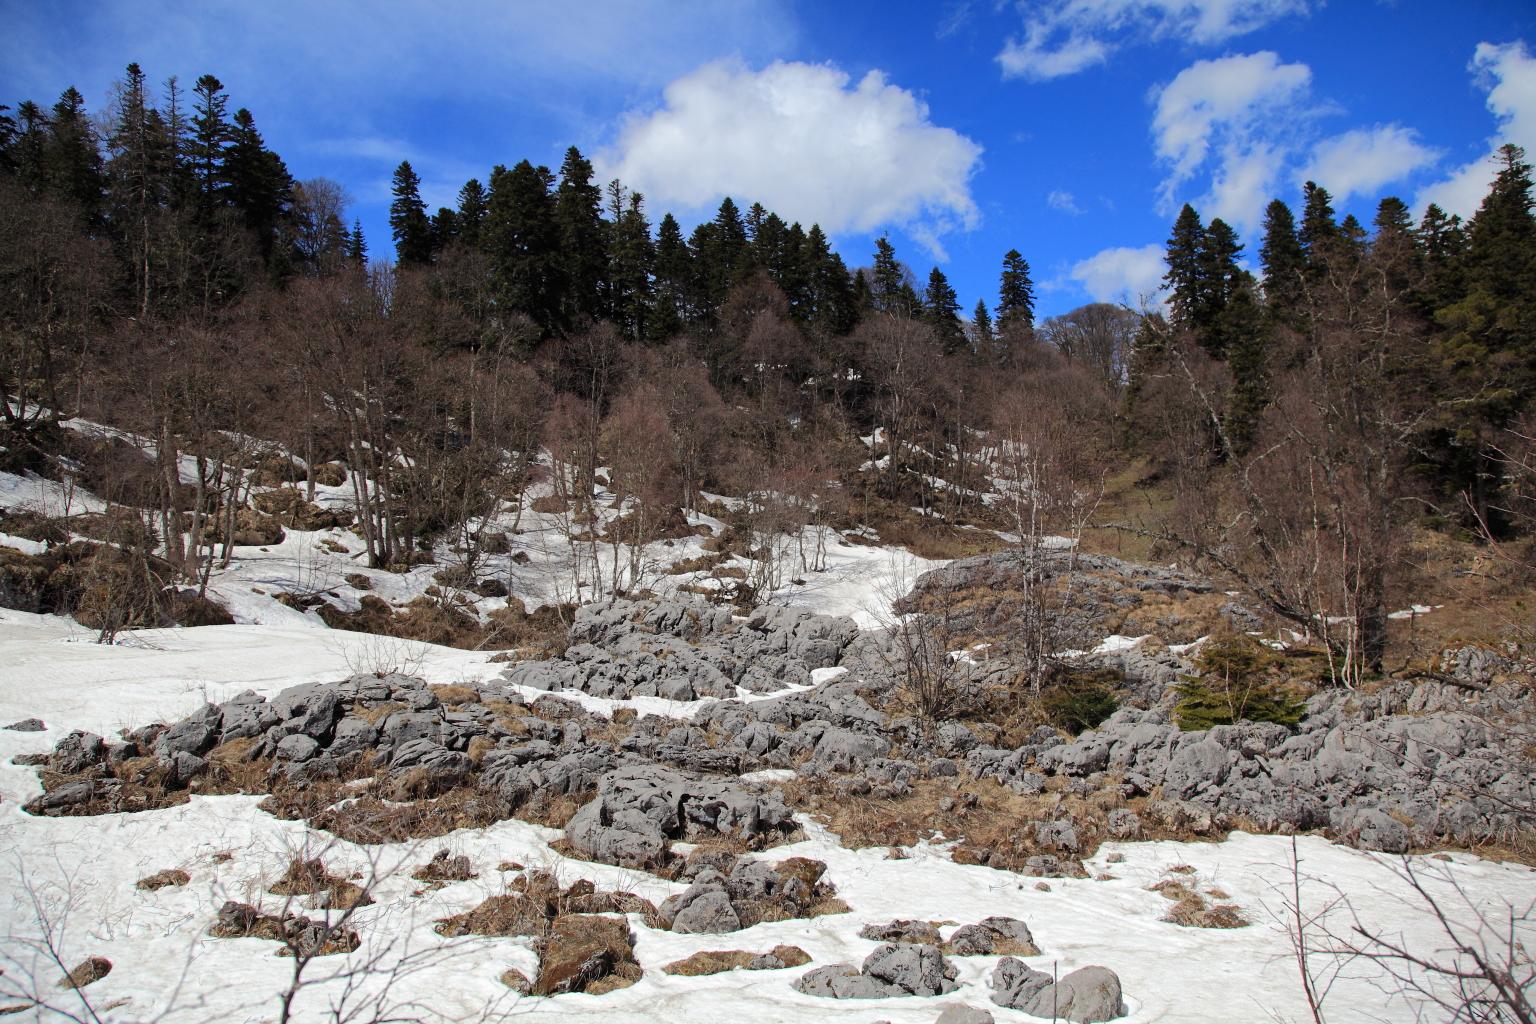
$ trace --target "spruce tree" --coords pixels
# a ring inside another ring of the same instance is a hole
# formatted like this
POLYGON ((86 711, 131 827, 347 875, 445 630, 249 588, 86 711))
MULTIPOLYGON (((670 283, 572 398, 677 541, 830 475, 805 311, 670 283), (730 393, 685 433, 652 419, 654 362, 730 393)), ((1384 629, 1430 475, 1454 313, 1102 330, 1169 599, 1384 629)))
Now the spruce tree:
POLYGON ((367 248, 365 236, 360 221, 355 220, 346 242, 346 257, 358 269, 366 269, 367 261, 367 248))
POLYGON ((563 323, 574 324, 585 318, 595 318, 601 311, 601 293, 606 274, 606 229, 601 217, 602 190, 592 182, 593 166, 573 145, 566 151, 560 170, 559 184, 556 190, 554 214, 558 235, 559 255, 558 266, 562 289, 560 312, 563 323))
POLYGON ((1028 263, 1017 250, 1011 249, 1003 256, 1003 267, 1000 278, 999 299, 997 310, 997 331, 1002 333, 1021 328, 1027 331, 1033 331, 1035 296, 1028 263))
POLYGON ((1195 329, 1204 307, 1205 285, 1203 277, 1205 265, 1202 259, 1206 233, 1198 214, 1191 205, 1185 204, 1176 218, 1171 235, 1166 244, 1165 261, 1168 269, 1164 277, 1164 287, 1170 292, 1169 306, 1171 323, 1177 328, 1195 329))
POLYGON ((626 202, 618 181, 611 183, 610 231, 608 300, 610 308, 609 316, 624 335, 634 340, 645 338, 651 320, 651 276, 654 254, 649 225, 644 213, 644 198, 639 192, 630 193, 626 202))
POLYGON ((458 206, 456 219, 459 239, 465 245, 472 248, 479 248, 481 244, 481 231, 487 215, 488 199, 483 184, 477 179, 471 178, 461 188, 457 196, 458 206))
POLYGON ((246 227, 256 239, 259 252, 270 267, 276 249, 275 238, 280 221, 291 204, 293 181, 282 159, 266 147, 249 110, 242 108, 236 112, 230 135, 230 145, 226 148, 222 176, 226 183, 226 200, 240 215, 246 227))
POLYGON ((964 331, 958 314, 960 307, 956 293, 940 269, 935 267, 931 270, 922 305, 923 318, 932 328, 946 355, 953 355, 965 349, 966 342, 964 331))
POLYGON ((806 236, 803 258, 806 278, 806 320, 826 335, 833 336, 845 334, 855 326, 859 313, 853 280, 840 256, 831 250, 829 242, 819 225, 813 224, 806 236))
POLYGON ((917 312, 915 294, 906 279, 907 275, 905 269, 895 256, 895 251, 887 235, 877 239, 869 287, 872 305, 876 311, 901 316, 912 316, 917 312))
POLYGON ((1237 260, 1243 248, 1232 228, 1219 218, 1214 218, 1208 226, 1199 250, 1199 288, 1191 323, 1197 340, 1213 358, 1225 358, 1228 342, 1223 317, 1233 297, 1239 290, 1246 290, 1248 275, 1239 268, 1237 260))
POLYGON ((1314 182, 1309 181, 1304 184, 1304 201, 1302 222, 1297 236, 1307 257, 1309 270, 1315 274, 1320 274, 1339 238, 1339 228, 1335 220, 1330 195, 1327 190, 1314 182))
POLYGON ((1459 216, 1447 215, 1437 204, 1429 204, 1420 223, 1417 240, 1425 275, 1420 288, 1421 308, 1428 315, 1459 302, 1465 295, 1465 266, 1466 234, 1459 216))
POLYGON ((1225 429, 1235 455, 1246 455, 1252 446, 1260 416, 1270 400, 1269 374, 1266 351, 1268 334, 1263 309, 1258 302, 1252 277, 1244 273, 1240 277, 1220 315, 1219 327, 1232 380, 1226 408, 1225 429))
POLYGON ((1298 238, 1293 213, 1283 201, 1275 199, 1266 207, 1263 239, 1259 253, 1262 267, 1265 303, 1272 321, 1294 325, 1299 315, 1304 296, 1306 257, 1298 238))
POLYGON ((646 330, 647 336, 659 340, 668 340, 682 332, 688 319, 687 296, 691 274, 691 255, 681 233, 679 224, 671 213, 666 213, 658 226, 654 266, 654 298, 650 321, 646 330))
POLYGON ((97 133, 86 111, 83 96, 71 86, 61 96, 52 111, 44 154, 44 175, 50 193, 76 206, 85 224, 94 225, 100 222, 105 183, 97 133))
POLYGON ((560 236, 555 220, 554 178, 548 168, 522 160, 510 170, 500 165, 492 171, 487 215, 482 230, 483 244, 489 260, 499 303, 506 310, 524 313, 544 330, 551 330, 559 321, 562 294, 558 247, 560 236))
POLYGON ((1400 198, 1389 196, 1379 202, 1374 221, 1374 234, 1369 244, 1369 258, 1371 267, 1383 276, 1384 282, 1394 296, 1417 299, 1417 290, 1422 280, 1422 262, 1409 208, 1400 198))
POLYGON ((993 322, 984 299, 978 299, 972 317, 973 344, 977 352, 990 352, 994 341, 993 322))
POLYGON ((116 112, 108 139, 111 157, 106 167, 112 219, 120 235, 140 317, 148 316, 151 303, 154 268, 152 226, 167 197, 168 179, 165 169, 169 154, 164 122, 148 102, 144 75, 138 64, 129 64, 117 92, 116 112))
POLYGON ((206 222, 215 209, 223 204, 226 187, 224 176, 225 152, 232 140, 232 130, 227 118, 228 99, 223 90, 223 85, 215 76, 206 74, 197 79, 194 88, 193 114, 186 149, 197 213, 206 222))
POLYGON ((420 180, 408 161, 402 161, 393 174, 391 191, 393 197, 389 212, 389 222, 396 247, 397 263, 403 267, 428 265, 432 257, 432 238, 431 227, 420 192, 420 180))

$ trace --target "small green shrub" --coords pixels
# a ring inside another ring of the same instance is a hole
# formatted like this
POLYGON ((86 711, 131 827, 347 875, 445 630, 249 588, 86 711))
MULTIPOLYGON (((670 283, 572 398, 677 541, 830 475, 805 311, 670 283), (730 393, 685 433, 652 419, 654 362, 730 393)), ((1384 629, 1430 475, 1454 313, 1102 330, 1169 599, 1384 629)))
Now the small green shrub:
POLYGON ((1098 726, 1118 709, 1120 702, 1115 689, 1120 677, 1107 669, 1069 673, 1043 690, 1040 697, 1042 710, 1052 724, 1075 735, 1098 726))
POLYGON ((1284 658, 1248 636, 1233 635, 1211 639, 1202 647, 1196 660, 1197 674, 1185 677, 1173 687, 1179 698, 1172 713, 1176 722, 1184 731, 1199 731, 1239 721, 1273 722, 1292 727, 1299 723, 1305 711, 1305 704, 1296 694, 1286 674, 1284 658))

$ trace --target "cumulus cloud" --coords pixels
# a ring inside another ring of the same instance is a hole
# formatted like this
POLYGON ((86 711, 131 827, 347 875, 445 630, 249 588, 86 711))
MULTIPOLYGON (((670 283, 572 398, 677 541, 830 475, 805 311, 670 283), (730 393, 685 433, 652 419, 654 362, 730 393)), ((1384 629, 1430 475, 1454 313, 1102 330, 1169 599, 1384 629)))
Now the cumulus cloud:
POLYGON ((1308 0, 1052 0, 1046 3, 1019 3, 1027 20, 1022 35, 1009 38, 996 58, 1005 76, 1045 80, 1073 74, 1105 62, 1113 51, 1126 43, 1174 38, 1202 44, 1218 43, 1251 32, 1285 16, 1307 12, 1308 0))
POLYGON ((1075 216, 1083 213, 1072 192, 1061 190, 1054 190, 1047 194, 1047 205, 1053 209, 1075 216))
POLYGON ((1480 85, 1488 91, 1487 106, 1496 118, 1496 134, 1490 141, 1488 153, 1455 169, 1446 177, 1422 190, 1417 197, 1417 207, 1421 210, 1434 202, 1448 212, 1468 217, 1476 212, 1497 170, 1495 153, 1504 143, 1512 143, 1536 152, 1536 58, 1531 57, 1523 41, 1504 44, 1479 43, 1468 68, 1480 85))
POLYGON ((1305 96, 1311 81, 1311 69, 1302 63, 1282 64, 1276 53, 1264 51, 1195 62, 1157 92, 1153 128, 1158 156, 1172 167, 1166 190, 1189 178, 1207 158, 1214 137, 1225 136, 1240 140, 1248 136, 1256 116, 1285 107, 1305 96))
POLYGON ((1439 152, 1421 143, 1415 131, 1399 125, 1390 124, 1349 131, 1321 141, 1313 148, 1310 161, 1297 178, 1298 182, 1312 180, 1325 186, 1336 200, 1341 202, 1352 195, 1372 195, 1387 183, 1401 180, 1438 160, 1439 152))
POLYGON ((1138 248, 1122 247, 1106 249, 1075 264, 1067 275, 1082 287, 1095 302, 1122 302, 1134 308, 1159 307, 1162 303, 1160 291, 1165 270, 1163 247, 1155 243, 1138 248))
POLYGON ((745 202, 758 201, 787 219, 819 224, 829 232, 866 231, 897 223, 935 247, 939 234, 980 221, 969 183, 983 151, 977 143, 956 131, 932 123, 927 106, 911 92, 889 83, 880 71, 872 71, 856 82, 833 66, 777 62, 757 71, 732 60, 705 65, 667 85, 660 108, 627 116, 615 143, 595 157, 602 178, 616 177, 645 195, 654 206, 704 211, 728 195, 745 202))

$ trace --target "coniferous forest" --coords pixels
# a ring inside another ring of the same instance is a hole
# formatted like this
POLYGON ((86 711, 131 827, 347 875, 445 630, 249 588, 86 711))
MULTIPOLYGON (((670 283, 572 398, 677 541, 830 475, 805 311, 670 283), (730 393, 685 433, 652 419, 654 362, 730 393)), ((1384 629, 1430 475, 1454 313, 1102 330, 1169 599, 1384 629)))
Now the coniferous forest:
POLYGON ((828 490, 800 504, 821 516, 891 516, 913 507, 939 533, 996 510, 974 503, 986 439, 1049 432, 1065 496, 1041 507, 1053 524, 1130 465, 1185 509, 1149 520, 1127 504, 1114 527, 1237 574, 1274 613, 1303 626, 1324 611, 1349 622, 1335 642, 1353 671, 1381 671, 1389 600, 1409 526, 1517 552, 1530 541, 1529 449, 1536 370, 1536 226, 1527 155, 1508 145, 1478 213, 1466 224, 1431 205, 1416 224, 1401 199, 1383 199, 1370 226, 1335 215, 1325 183, 1307 183, 1302 210, 1272 201, 1256 240, 1185 205, 1169 230, 1164 291, 1137 309, 1094 304, 1037 323, 1029 262, 1015 249, 1001 256, 997 297, 982 297, 969 317, 940 268, 918 275, 883 237, 865 265, 850 269, 821 230, 730 199, 689 233, 619 181, 594 182, 591 163, 572 146, 557 171, 523 160, 464 183, 456 209, 427 210, 409 162, 394 171, 389 240, 365 240, 336 182, 296 179, 214 75, 158 89, 131 64, 108 110, 96 117, 72 88, 50 107, 26 100, 4 114, 3 130, 5 456, 9 469, 45 472, 60 459, 58 422, 81 415, 155 438, 161 471, 185 453, 209 465, 192 502, 150 473, 117 486, 154 490, 162 554, 191 581, 211 564, 169 524, 226 510, 237 453, 213 437, 251 435, 282 442, 310 468, 334 459, 356 472, 370 564, 388 567, 465 528, 541 445, 590 476, 609 465, 655 528, 709 492, 828 490), (878 427, 881 460, 868 473, 857 440, 878 427))

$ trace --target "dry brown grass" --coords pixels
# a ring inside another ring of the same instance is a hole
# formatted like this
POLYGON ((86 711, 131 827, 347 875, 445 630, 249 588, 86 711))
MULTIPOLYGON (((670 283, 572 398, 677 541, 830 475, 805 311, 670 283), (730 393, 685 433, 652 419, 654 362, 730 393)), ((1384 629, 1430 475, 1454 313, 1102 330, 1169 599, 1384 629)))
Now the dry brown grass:
POLYGON ((363 888, 344 878, 331 875, 321 859, 315 858, 296 858, 291 860, 283 876, 267 890, 272 894, 290 897, 302 895, 314 896, 324 894, 327 898, 326 905, 333 908, 346 909, 368 906, 374 902, 363 888))
POLYGON ((938 833, 956 843, 951 856, 956 862, 985 865, 1007 870, 1020 870, 1032 855, 1055 855, 1069 873, 1084 875, 1079 859, 1089 857, 1109 836, 1106 820, 1110 811, 1123 808, 1138 812, 1144 825, 1141 838, 1189 841, 1224 838, 1226 828, 1198 831, 1195 824, 1170 824, 1147 812, 1152 797, 1123 798, 1114 785, 1085 796, 1065 792, 1065 779, 1051 778, 1044 793, 1023 796, 992 780, 927 779, 914 781, 909 795, 896 799, 848 794, 798 779, 782 787, 791 805, 817 816, 850 848, 911 846, 938 833), (1074 855, 1038 844, 1033 825, 1068 817, 1073 821, 1080 849, 1074 855))
POLYGON ((157 891, 162 888, 184 886, 190 882, 190 876, 186 871, 179 869, 165 869, 138 880, 135 885, 137 889, 147 891, 157 891))
MULTIPOLYGON (((1194 869, 1189 868, 1187 872, 1179 872, 1178 877, 1169 877, 1148 887, 1175 904, 1161 920, 1184 927, 1218 929, 1228 929, 1244 927, 1251 923, 1242 915, 1240 908, 1230 903, 1212 902, 1228 898, 1225 893, 1213 888, 1201 893, 1197 879, 1193 875, 1194 869)), ((1189 866, 1181 865, 1168 870, 1176 871, 1189 866)))
POLYGON ((509 807, 498 797, 471 788, 458 788, 431 799, 402 802, 387 801, 374 794, 365 795, 340 807, 324 807, 304 815, 314 827, 323 829, 347 841, 363 845, 402 842, 413 839, 437 838, 461 828, 482 828, 511 816, 509 807))
MULTIPOLYGON (((686 958, 669 963, 662 968, 663 972, 671 975, 693 977, 712 975, 736 969, 748 969, 751 962, 764 955, 743 950, 710 950, 697 952, 686 958)), ((797 946, 777 945, 767 954, 777 958, 787 967, 803 966, 811 961, 810 956, 797 946)))

